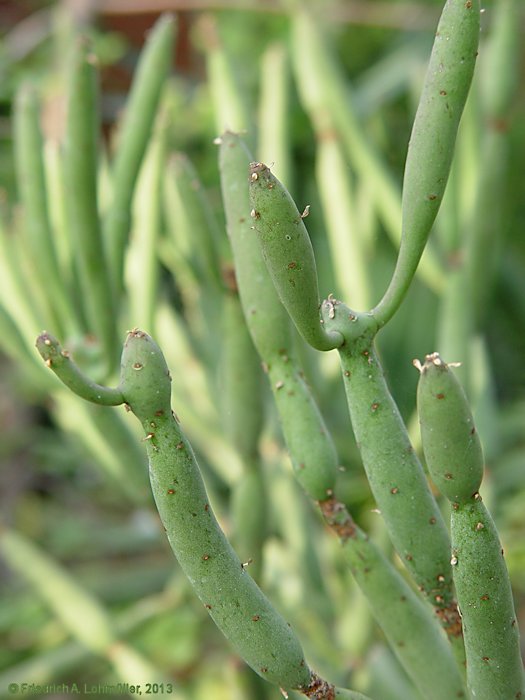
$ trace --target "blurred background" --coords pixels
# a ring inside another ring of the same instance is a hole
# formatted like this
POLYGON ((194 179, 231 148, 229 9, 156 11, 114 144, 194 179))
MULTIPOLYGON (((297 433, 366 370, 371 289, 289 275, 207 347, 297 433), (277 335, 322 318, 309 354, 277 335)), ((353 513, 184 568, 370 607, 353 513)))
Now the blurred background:
MULTIPOLYGON (((162 12, 174 12, 178 29, 168 79, 162 93, 162 156, 154 186, 141 174, 133 196, 133 230, 127 251, 129 271, 140 252, 140 227, 154 227, 156 281, 155 330, 178 384, 174 406, 199 456, 214 507, 226 532, 236 541, 234 495, 244 469, 225 428, 223 355, 224 329, 207 327, 206 295, 212 273, 196 264, 191 255, 193 225, 202 226, 228 258, 215 140, 225 128, 244 132, 255 157, 273 164, 302 211, 310 203, 307 223, 318 261, 321 294, 333 293, 359 311, 379 302, 395 263, 397 222, 406 146, 442 3, 431 0, 335 0, 310 3, 323 33, 322 62, 299 39, 293 2, 236 0, 12 2, 0 1, 0 206, 2 237, 0 268, 0 498, 3 535, 0 546, 0 697, 10 697, 9 683, 52 684, 36 697, 66 698, 59 684, 124 684, 139 668, 152 685, 150 693, 190 700, 281 697, 279 690, 264 686, 233 654, 189 589, 165 541, 148 488, 145 453, 134 425, 115 409, 91 408, 62 391, 29 342, 53 321, 38 304, 47 291, 31 285, 31 250, 23 240, 24 217, 13 140, 17 93, 28 79, 38 92, 52 236, 68 235, 68 183, 60 168, 67 96, 68 51, 77 33, 88 33, 98 65, 100 133, 100 208, 103 212, 118 128, 146 37, 162 12), (206 211, 204 224, 194 219, 196 210, 206 211), (197 205, 186 192, 198 192, 197 205)), ((519 2, 486 0, 477 75, 461 127, 451 179, 427 256, 402 308, 378 339, 390 387, 419 447, 414 411, 417 376, 411 360, 438 349, 447 361, 462 361, 462 378, 474 408, 488 463, 483 495, 499 527, 522 625, 525 621, 525 221, 525 16, 519 2)), ((418 699, 370 617, 366 605, 338 558, 338 547, 293 482, 268 391, 261 392, 266 417, 260 441, 260 457, 269 495, 260 557, 262 586, 297 630, 315 669, 341 686, 350 683, 378 700, 418 699)), ((299 347, 311 384, 344 464, 339 487, 356 520, 389 552, 388 538, 378 518, 353 444, 336 358, 299 347)), ((114 322, 120 334, 139 323, 135 288, 128 271, 125 299, 114 322)), ((80 348, 87 366, 99 350, 91 348, 89 323, 63 342, 80 348)), ((106 697, 127 697, 122 687, 106 697)))

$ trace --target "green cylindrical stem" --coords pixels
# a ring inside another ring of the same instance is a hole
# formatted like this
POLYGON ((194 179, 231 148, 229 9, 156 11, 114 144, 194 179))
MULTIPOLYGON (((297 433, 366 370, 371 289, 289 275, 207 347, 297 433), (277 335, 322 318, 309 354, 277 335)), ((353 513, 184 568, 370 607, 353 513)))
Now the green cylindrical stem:
POLYGON ((476 198, 465 244, 465 257, 468 299, 470 303, 471 323, 476 329, 488 322, 490 315, 490 302, 504 250, 504 235, 506 227, 506 199, 508 191, 505 174, 508 160, 510 143, 508 135, 505 131, 491 130, 485 133, 479 160, 483 165, 479 169, 476 198))
POLYGON ((268 364, 268 373, 282 428, 296 477, 311 498, 321 500, 327 497, 335 486, 338 457, 330 434, 295 357, 288 354, 285 348, 281 353, 274 356, 268 364))
POLYGON ((71 195, 69 208, 71 233, 77 270, 79 277, 82 304, 85 308, 90 330, 95 333, 104 350, 106 361, 110 367, 117 363, 118 357, 114 308, 99 219, 97 192, 99 142, 97 70, 94 57, 87 40, 83 38, 77 42, 73 56, 69 86, 65 150, 66 172, 71 195))
POLYGON ((354 524, 343 506, 332 499, 320 504, 325 517, 342 541, 344 555, 357 583, 366 597, 373 614, 403 666, 426 700, 445 700, 464 697, 463 683, 450 648, 430 610, 414 592, 404 579, 363 531, 354 524))
POLYGON ((155 500, 174 553, 202 602, 217 625, 251 667, 264 678, 285 688, 296 688, 308 684, 310 675, 299 643, 289 626, 276 611, 257 586, 227 541, 212 512, 203 482, 191 447, 184 436, 170 407, 170 377, 162 353, 150 337, 137 330, 128 335, 123 351, 120 388, 127 402, 144 427, 150 465, 150 477, 155 500))
POLYGON ((470 354, 473 329, 473 323, 472 306, 465 266, 461 263, 457 266, 452 266, 447 272, 447 284, 440 301, 437 329, 437 346, 442 357, 454 358, 454 362, 461 363, 458 374, 467 393, 470 393, 471 385, 471 366, 467 361, 470 354))
POLYGON ((248 183, 248 168, 251 161, 251 156, 240 136, 229 131, 221 136, 220 153, 221 190, 225 208, 228 235, 233 251, 237 284, 242 305, 252 338, 261 358, 265 360, 273 355, 276 348, 288 348, 291 343, 291 331, 288 317, 278 297, 261 255, 252 226, 253 222, 250 216, 250 205, 248 183))
MULTIPOLYGON (((227 245, 211 210, 209 200, 190 163, 183 154, 175 153, 169 158, 163 179, 163 206, 165 222, 165 235, 160 238, 158 253, 163 264, 172 274, 183 308, 192 312, 184 314, 185 343, 192 342, 192 354, 201 358, 204 370, 208 373, 207 383, 215 388, 217 354, 216 339, 222 335, 221 324, 223 293, 226 289, 221 274, 224 257, 223 252, 216 244, 217 240, 227 245)), ((158 333, 164 332, 159 325, 158 333)))
POLYGON ((352 165, 361 178, 373 184, 370 191, 375 200, 376 209, 388 233, 398 242, 401 217, 399 194, 394 179, 387 170, 365 131, 358 120, 347 78, 341 70, 322 29, 322 19, 315 17, 302 3, 294 10, 292 28, 292 59, 301 101, 309 114, 318 138, 326 138, 335 130, 345 147, 352 165))
POLYGON ((316 175, 321 201, 323 205, 325 222, 336 283, 339 291, 353 308, 368 309, 371 293, 366 250, 366 242, 362 234, 362 223, 358 215, 357 198, 342 151, 340 140, 334 135, 328 134, 318 142, 316 158, 316 175))
POLYGON ((206 53, 206 60, 207 74, 215 115, 215 123, 218 135, 226 130, 252 132, 252 121, 246 99, 246 92, 241 86, 237 77, 233 58, 229 54, 227 48, 221 38, 220 25, 216 18, 210 14, 206 14, 201 17, 198 27, 202 46, 206 53))
POLYGON ((372 699, 359 692, 340 688, 336 687, 334 688, 335 696, 335 700, 339 698, 342 700, 372 700, 372 699))
POLYGON ((13 333, 3 334, 4 344, 17 337, 22 336, 25 342, 25 352, 29 351, 33 356, 32 347, 34 342, 35 328, 39 328, 39 320, 44 314, 43 308, 38 303, 40 299, 34 297, 27 283, 27 272, 24 262, 23 252, 18 246, 14 245, 14 235, 5 228, 3 223, 0 219, 0 295, 5 312, 10 317, 17 330, 13 333))
POLYGON ((160 18, 149 35, 138 65, 127 104, 116 153, 113 171, 113 198, 104 225, 104 232, 115 290, 120 293, 123 280, 124 253, 131 223, 131 205, 133 193, 141 162, 145 152, 159 104, 163 84, 167 76, 171 62, 174 36, 174 19, 168 15, 160 18))
POLYGON ((462 388, 451 369, 441 358, 437 352, 426 356, 425 363, 421 366, 417 397, 417 402, 422 441, 426 462, 433 480, 440 491, 452 502, 461 503, 467 502, 479 489, 483 475, 484 462, 482 449, 467 399, 462 388))
POLYGON ((405 170, 402 199, 402 239, 395 271, 387 291, 374 312, 380 325, 384 325, 396 311, 405 295, 414 275, 425 246, 444 193, 451 165, 458 126, 472 80, 478 47, 480 19, 479 0, 447 0, 440 19, 418 109, 416 114, 409 145, 405 170))
POLYGON ((126 283, 130 304, 130 317, 134 318, 135 322, 153 332, 155 326, 159 292, 159 271, 158 244, 162 223, 162 187, 165 171, 169 120, 165 111, 159 114, 141 169, 137 184, 134 205, 134 221, 131 242, 127 249, 126 262, 126 283))
MULTIPOLYGON (((218 223, 207 193, 189 159, 183 153, 174 153, 170 159, 165 177, 165 203, 169 233, 166 242, 166 249, 170 257, 169 264, 182 297, 183 305, 196 311, 186 315, 191 333, 198 344, 198 351, 208 369, 216 365, 215 339, 222 335, 221 322, 223 297, 228 285, 224 274, 229 254, 227 241, 218 223)), ((211 380, 217 379, 215 374, 211 380)))
MULTIPOLYGON (((286 421, 289 416, 297 430, 297 440, 289 444, 291 455, 296 467, 296 474, 300 480, 302 472, 300 454, 309 458, 317 454, 320 461, 326 460, 328 452, 325 444, 322 448, 320 430, 324 426, 318 415, 315 420, 310 420, 309 415, 313 416, 309 409, 305 410, 308 405, 303 387, 304 383, 288 350, 289 345, 279 348, 271 347, 267 338, 265 349, 269 352, 268 371, 283 426, 286 434, 286 421), (318 447, 319 453, 315 451, 318 447)), ((391 589, 388 585, 392 577, 403 590, 416 601, 416 617, 421 623, 419 627, 420 637, 413 647, 411 641, 407 642, 410 649, 409 658, 413 654, 412 660, 406 662, 407 666, 412 665, 412 672, 420 677, 417 681, 436 686, 436 677, 430 682, 421 680, 421 656, 417 657, 417 649, 426 651, 429 647, 421 640, 433 639, 439 647, 439 651, 434 648, 423 666, 431 668, 433 656, 438 655, 442 660, 443 665, 440 672, 445 672, 455 693, 461 691, 462 683, 447 645, 430 613, 417 600, 408 586, 385 560, 381 560, 387 573, 384 578, 387 582, 381 590, 381 596, 376 595, 374 606, 379 624, 383 625, 384 608, 388 608, 386 625, 395 639, 395 631, 399 625, 399 615, 403 616, 406 622, 404 629, 410 629, 410 620, 413 616, 408 604, 398 603, 396 596, 390 597, 391 589)), ((432 573, 433 577, 430 587, 434 588, 434 595, 442 597, 440 616, 447 619, 450 634, 455 623, 455 633, 458 633, 457 614, 450 596, 446 602, 443 593, 442 574, 437 570, 432 573)), ((227 139, 223 137, 223 181, 229 182, 224 171, 225 160, 229 165, 240 142, 230 135, 227 139)), ((361 545, 355 551, 355 560, 357 563, 362 554, 361 549, 374 546, 363 535, 359 541, 361 545)), ((449 569, 449 556, 448 539, 445 531, 444 570, 449 569)), ((343 522, 333 527, 339 535, 348 534, 343 522)), ((244 273, 243 263, 245 258, 235 256, 239 272, 244 273)), ((237 227, 242 216, 233 217, 228 221, 232 228, 237 227)), ((254 281, 255 275, 251 275, 246 282, 251 291, 255 286, 254 281)), ((365 575, 361 580, 365 594, 368 594, 365 575)), ((426 523, 427 528, 432 528, 437 522, 440 512, 436 512, 436 521, 432 524, 426 523)), ((238 243, 239 231, 233 230, 233 240, 238 243)), ((419 539, 419 533, 412 531, 411 536, 412 541, 419 539)), ((344 547, 354 547, 354 541, 347 537, 348 541, 344 547)), ((253 248, 247 245, 246 256, 253 255, 253 248)), ((324 496, 314 496, 317 500, 326 501, 327 496, 326 491, 324 496)), ((433 558, 428 550, 425 554, 427 563, 433 558)), ((332 458, 337 465, 337 456, 334 449, 332 458)), ((378 554, 370 554, 371 561, 377 559, 378 554)), ((383 576, 383 568, 377 578, 378 582, 383 576)), ((429 517, 436 511, 435 503, 429 517)), ((325 322, 332 320, 328 309, 328 317, 325 322)), ((380 443, 383 437, 375 438, 380 443)), ((448 573, 448 582, 450 586, 450 573, 448 573)), ((441 693, 440 698, 449 697, 441 693)), ((251 324, 251 319, 248 315, 248 323, 251 324)), ((239 193, 237 189, 236 193, 238 201, 239 193)), ((361 570, 366 573, 366 566, 361 570)), ((438 531, 441 526, 437 524, 438 531)), ((312 495, 312 489, 308 492, 312 495)))
POLYGON ((69 332, 78 325, 68 297, 68 291, 61 282, 57 257, 50 224, 47 197, 47 190, 43 160, 43 141, 40 125, 40 114, 39 103, 34 89, 30 84, 22 85, 15 102, 14 117, 14 140, 16 173, 20 199, 24 210, 24 219, 25 233, 31 252, 30 264, 41 291, 41 302, 49 320, 60 333, 69 332))
POLYGON ((221 405, 224 424, 228 437, 243 459, 249 461, 257 454, 258 442, 263 425, 264 417, 262 394, 262 374, 259 360, 246 324, 238 295, 232 291, 224 300, 222 333, 224 341, 223 345, 220 389, 222 398, 221 405))
POLYGON ((492 23, 484 60, 483 85, 483 100, 486 113, 489 119, 490 126, 499 131, 506 127, 510 109, 520 82, 520 75, 519 64, 522 51, 522 44, 520 40, 520 0, 503 0, 493 8, 492 23))
POLYGON ((55 338, 47 332, 43 332, 37 339, 36 344, 37 349, 47 365, 69 389, 86 400, 100 405, 115 406, 124 403, 123 395, 118 388, 114 389, 105 387, 94 382, 85 375, 81 371, 71 359, 69 353, 63 349, 55 338))
POLYGON ((313 249, 303 220, 308 210, 300 214, 288 191, 273 175, 268 167, 261 163, 252 163, 250 167, 250 198, 252 209, 253 226, 257 235, 265 262, 278 294, 282 302, 302 336, 315 348, 321 350, 330 350, 341 344, 342 338, 337 332, 327 333, 321 325, 319 315, 319 296, 317 274, 313 249))
POLYGON ((520 655, 519 637, 509 578, 496 528, 478 493, 483 474, 483 454, 465 394, 448 365, 436 353, 427 356, 422 366, 418 389, 418 411, 420 419, 423 447, 430 472, 439 488, 452 503, 451 520, 452 555, 451 564, 463 624, 467 665, 467 682, 473 697, 483 700, 504 700, 521 697, 524 687, 523 668, 520 655))
POLYGON ((346 395, 353 429, 373 495, 387 525, 394 546, 420 588, 434 606, 447 628, 451 616, 454 625, 457 621, 452 590, 452 577, 450 567, 450 543, 448 533, 437 504, 430 491, 426 476, 410 442, 405 425, 389 391, 373 341, 376 328, 370 316, 356 316, 343 304, 328 301, 323 303, 322 310, 326 325, 340 329, 347 341, 339 350, 346 395))
MULTIPOLYGON (((221 247, 223 235, 218 225, 203 186, 193 165, 187 156, 182 153, 175 153, 171 158, 169 164, 170 174, 179 210, 179 227, 183 229, 183 234, 190 247, 191 262, 199 277, 200 283, 207 291, 208 295, 213 295, 224 287, 221 272, 221 247)), ((177 237, 177 230, 173 233, 177 237)))
POLYGON ((520 649, 518 627, 508 573, 497 531, 491 517, 477 493, 465 503, 453 505, 451 516, 452 558, 454 580, 463 621, 467 664, 467 684, 475 700, 512 700, 525 696, 525 686, 520 649))
POLYGON ((514 106, 519 94, 518 89, 521 74, 522 44, 520 37, 520 0, 505 0, 494 6, 493 19, 483 63, 482 105, 488 128, 484 132, 479 161, 484 167, 478 167, 479 180, 466 247, 467 270, 472 301, 472 313, 478 326, 487 323, 490 306, 489 302, 504 248, 504 235, 507 221, 506 212, 508 187, 505 172, 510 153, 510 136, 513 116, 518 114, 514 106))
POLYGON ((288 53, 285 45, 281 43, 275 43, 270 45, 264 53, 261 60, 261 82, 258 125, 258 160, 275 163, 274 169, 277 173, 280 180, 290 189, 292 178, 290 127, 290 74, 288 53))
POLYGON ((262 552, 263 544, 267 534, 267 496, 263 473, 260 464, 256 463, 249 465, 244 464, 246 471, 233 488, 231 498, 231 515, 234 535, 233 543, 238 554, 244 563, 249 564, 249 572, 254 580, 259 581, 261 576, 262 568, 262 552))
POLYGON ((237 134, 225 133, 221 140, 221 180, 226 212, 228 231, 234 254, 237 283, 247 324, 258 352, 268 372, 279 412, 284 435, 298 479, 313 499, 325 498, 328 490, 334 488, 337 466, 337 457, 334 446, 295 357, 289 319, 278 297, 254 238, 250 208, 247 173, 250 156, 237 134))
POLYGON ((247 327, 238 295, 233 289, 224 299, 223 312, 223 342, 220 389, 223 423, 228 438, 242 459, 244 471, 233 487, 231 497, 231 510, 235 548, 242 560, 250 562, 250 573, 255 580, 259 580, 262 567, 262 547, 266 534, 266 502, 265 485, 258 452, 259 441, 264 419, 262 372, 259 359, 247 327))

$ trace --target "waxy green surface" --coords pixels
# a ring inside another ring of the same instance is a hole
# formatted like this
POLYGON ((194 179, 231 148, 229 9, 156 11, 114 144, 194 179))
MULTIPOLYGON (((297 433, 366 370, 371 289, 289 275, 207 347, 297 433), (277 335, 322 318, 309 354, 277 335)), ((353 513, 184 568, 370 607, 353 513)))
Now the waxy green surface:
POLYGON ((213 514, 194 454, 171 410, 170 402, 171 382, 168 369, 160 349, 147 334, 134 330, 128 335, 122 355, 120 387, 126 402, 143 425, 150 466, 150 478, 155 501, 173 551, 198 596, 219 628, 251 667, 264 678, 285 688, 294 688, 308 683, 310 675, 300 644, 289 626, 273 607, 252 579, 224 535, 213 514))
POLYGON ((266 165, 254 162, 250 166, 250 197, 253 226, 260 244, 263 257, 278 295, 300 333, 307 342, 318 350, 330 350, 341 344, 342 338, 337 332, 329 334, 325 332, 320 323, 319 308, 320 304, 316 266, 311 242, 303 220, 307 216, 308 206, 301 215, 285 186, 274 176, 266 165))
MULTIPOLYGON (((234 256, 237 285, 247 325, 269 379, 279 413, 283 433, 297 478, 310 497, 316 500, 324 499, 335 484, 338 462, 334 445, 297 360, 289 319, 286 311, 278 297, 258 245, 254 228, 254 218, 250 216, 249 179, 250 155, 239 136, 228 131, 221 137, 220 152, 221 185, 226 214, 228 232, 234 256)), ((321 328, 317 309, 317 325, 321 328)))
POLYGON ((462 678, 457 666, 450 646, 435 620, 431 610, 414 592, 396 569, 388 562, 383 554, 364 532, 356 528, 354 534, 343 542, 343 552, 357 583, 361 588, 392 649, 426 700, 449 700, 466 697, 462 678))
POLYGON ((467 662, 467 684, 474 700, 512 700, 525 696, 525 686, 520 649, 518 624, 513 602, 513 597, 503 551, 495 525, 480 497, 476 495, 464 503, 453 505, 451 516, 452 559, 455 586, 462 616, 467 662))
POLYGON ((288 624, 274 608, 255 583, 227 540, 213 513, 194 453, 171 409, 171 378, 163 354, 150 336, 138 329, 128 333, 122 354, 120 382, 118 389, 107 389, 108 395, 101 393, 99 387, 88 380, 84 389, 80 385, 85 378, 62 351, 57 341, 47 334, 38 337, 37 346, 44 360, 73 391, 95 403, 124 403, 136 416, 143 426, 148 454, 151 486, 160 517, 175 555, 198 596, 219 628, 249 665, 262 677, 284 688, 296 688, 308 685, 311 675, 298 640, 288 624))
POLYGON ((380 325, 384 325, 397 310, 406 293, 414 275, 441 203, 449 175, 459 123, 472 81, 477 54, 480 29, 480 13, 479 0, 447 0, 439 22, 418 108, 416 114, 409 143, 402 190, 402 231, 401 244, 394 274, 386 293, 374 311, 380 325))
POLYGON ((420 368, 420 376, 417 393, 417 403, 424 455, 430 474, 440 492, 453 502, 463 503, 470 499, 479 489, 483 477, 484 461, 482 448, 466 396, 449 365, 444 362, 437 353, 426 356, 424 364, 420 368))
POLYGON ((374 498, 387 526, 390 537, 399 555, 421 589, 442 616, 446 628, 449 613, 455 620, 450 563, 450 541, 446 527, 420 462, 410 442, 405 425, 388 388, 374 344, 377 327, 371 314, 355 314, 342 303, 333 299, 324 301, 321 309, 325 327, 337 329, 344 335, 346 342, 339 350, 343 378, 353 431, 374 498))

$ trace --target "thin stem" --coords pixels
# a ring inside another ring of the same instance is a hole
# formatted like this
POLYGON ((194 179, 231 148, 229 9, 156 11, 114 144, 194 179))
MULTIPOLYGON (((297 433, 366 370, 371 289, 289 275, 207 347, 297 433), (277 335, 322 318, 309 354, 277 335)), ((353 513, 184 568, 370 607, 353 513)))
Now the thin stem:
POLYGON ((122 392, 117 388, 108 388, 95 383, 84 374, 73 361, 67 351, 63 350, 58 341, 50 333, 44 332, 37 337, 36 347, 46 364, 69 389, 79 396, 89 401, 100 405, 111 406, 117 406, 125 402, 122 392))

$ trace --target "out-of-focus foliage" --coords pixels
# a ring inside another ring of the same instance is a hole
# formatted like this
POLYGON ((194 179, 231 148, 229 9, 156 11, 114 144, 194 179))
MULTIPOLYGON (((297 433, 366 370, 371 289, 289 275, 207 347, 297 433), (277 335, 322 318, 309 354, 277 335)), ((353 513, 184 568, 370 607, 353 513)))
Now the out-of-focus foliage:
MULTIPOLYGON (((68 52, 77 30, 88 31, 100 70, 101 154, 99 166, 99 206, 104 213, 111 196, 111 159, 118 141, 118 124, 138 56, 137 41, 154 21, 152 2, 149 14, 120 15, 99 4, 99 14, 87 3, 5 3, 0 46, 0 206, 3 247, 0 251, 0 496, 2 523, 38 547, 94 606, 117 640, 143 663, 152 683, 173 682, 181 699, 280 698, 279 691, 265 686, 234 657, 192 593, 165 542, 147 484, 145 456, 135 427, 122 412, 83 405, 59 388, 29 342, 50 320, 37 307, 44 297, 32 285, 13 155, 14 96, 27 78, 41 96, 50 215, 54 231, 75 235, 67 226, 68 181, 61 170, 68 52), (11 284, 7 272, 22 268, 24 284, 11 284)), ((163 123, 156 125, 165 158, 154 198, 147 170, 154 158, 151 143, 134 197, 134 222, 127 252, 126 295, 114 324, 120 334, 140 323, 133 286, 141 256, 141 234, 152 225, 158 269, 155 332, 174 374, 175 407, 199 456, 214 509, 235 545, 235 516, 230 506, 243 462, 225 439, 222 406, 220 299, 203 300, 210 273, 190 251, 198 233, 187 213, 200 211, 203 231, 213 230, 221 256, 228 257, 214 138, 224 129, 243 129, 258 158, 287 168, 290 189, 299 206, 310 204, 308 227, 316 253, 322 295, 344 294, 327 213, 332 184, 321 162, 320 145, 334 136, 337 160, 348 178, 347 201, 361 244, 370 305, 379 301, 395 264, 396 248, 376 200, 378 183, 346 145, 342 124, 323 134, 300 84, 288 6, 277 11, 232 9, 232 3, 209 3, 212 13, 187 3, 177 12, 178 36, 170 78, 162 96, 163 123), (285 111, 275 113, 287 130, 284 151, 263 141, 280 77, 285 79, 285 111), (247 123, 223 122, 215 91, 224 89, 229 75, 247 123), (279 74, 263 72, 267 55, 277 44, 284 57, 279 74), (191 188, 185 190, 179 171, 173 153, 182 151, 189 160, 191 188), (265 80, 271 88, 261 105, 265 80)), ((497 64, 490 52, 499 3, 486 5, 477 78, 463 119, 451 181, 430 243, 440 271, 435 285, 424 272, 415 280, 403 307, 378 339, 389 383, 417 444, 413 415, 417 377, 410 360, 442 347, 454 354, 468 348, 468 357, 446 356, 448 361, 461 360, 487 458, 484 498, 493 512, 504 545, 522 627, 525 620, 525 561, 523 503, 525 488, 525 181, 522 175, 525 146, 524 16, 519 7, 507 67, 515 83, 503 115, 492 116, 487 101, 497 64), (450 288, 478 228, 489 220, 489 263, 466 338, 460 338, 463 299, 450 288)), ((297 629, 312 665, 339 684, 349 683, 379 700, 414 700, 418 697, 376 627, 357 588, 338 560, 339 549, 294 484, 269 396, 265 395, 265 428, 261 445, 268 503, 261 572, 262 586, 297 629)), ((441 2, 405 4, 362 0, 357 21, 344 2, 320 3, 329 45, 363 139, 374 151, 399 191, 408 137, 441 2)), ((109 645, 95 650, 76 637, 46 596, 14 567, 0 565, 0 696, 7 695, 7 683, 116 683, 126 679, 128 656, 113 654, 109 645)), ((345 469, 340 475, 340 492, 360 523, 389 554, 390 548, 357 457, 337 367, 330 354, 319 357, 301 345, 298 350, 345 469)), ((93 370, 100 370, 98 350, 84 324, 78 336, 62 339, 93 370)), ((86 607, 77 610, 81 625, 90 621, 86 607)), ((46 697, 67 697, 58 690, 46 697)))

